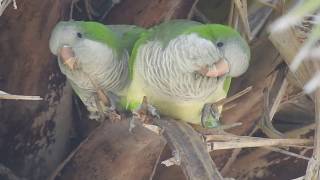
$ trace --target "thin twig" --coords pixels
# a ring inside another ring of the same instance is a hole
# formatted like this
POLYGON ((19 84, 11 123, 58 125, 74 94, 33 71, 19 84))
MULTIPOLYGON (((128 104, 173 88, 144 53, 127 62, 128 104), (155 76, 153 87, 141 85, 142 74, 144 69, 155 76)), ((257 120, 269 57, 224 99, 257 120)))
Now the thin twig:
POLYGON ((85 7, 87 15, 89 19, 89 20, 93 20, 93 18, 91 14, 91 9, 90 11, 91 7, 90 2, 89 1, 91 0, 84 0, 85 3, 85 7))
POLYGON ((195 16, 201 19, 202 22, 206 23, 210 23, 211 21, 197 8, 195 8, 194 11, 194 16, 195 16))
POLYGON ((269 2, 267 2, 263 0, 255 0, 258 2, 266 6, 276 10, 279 10, 279 6, 278 8, 276 5, 269 2))
POLYGON ((298 128, 285 133, 287 138, 297 138, 301 137, 302 134, 306 134, 310 132, 315 129, 316 125, 317 124, 314 123, 298 128))
POLYGON ((233 24, 234 16, 235 12, 234 8, 235 6, 234 1, 236 0, 232 0, 231 3, 229 15, 228 20, 228 25, 234 27, 233 24))
POLYGON ((304 180, 305 176, 301 176, 303 177, 299 177, 291 180, 304 180))
POLYGON ((72 0, 71 3, 70 7, 69 20, 72 20, 73 18, 73 16, 74 8, 79 1, 80 0, 72 0))
POLYGON ((13 7, 16 11, 17 7, 16 0, 0 0, 0 16, 1 16, 9 4, 12 3, 13 5, 13 7))
POLYGON ((15 100, 42 100, 44 99, 39 96, 32 96, 16 95, 10 94, 3 91, 0 91, 0 99, 15 100))
POLYGON ((291 152, 280 148, 272 147, 263 147, 263 148, 276 152, 284 154, 290 156, 306 160, 310 160, 311 159, 302 155, 291 152))
MULTIPOLYGON (((261 7, 256 10, 256 11, 250 13, 248 18, 249 20, 249 24, 251 29, 251 33, 252 39, 255 39, 260 32, 262 30, 263 32, 264 28, 263 28, 269 19, 274 9, 265 7, 261 7)), ((276 7, 276 4, 278 0, 273 0, 269 3, 276 7)))
POLYGON ((0 177, 3 177, 7 180, 26 180, 25 178, 21 178, 16 176, 10 169, 1 164, 0 165, 0 177))
POLYGON ((237 137, 239 138, 233 137, 224 137, 220 135, 215 137, 212 135, 210 135, 210 140, 220 140, 220 141, 224 139, 229 141, 223 142, 209 142, 208 145, 208 149, 210 152, 216 150, 228 149, 245 148, 254 147, 275 146, 290 146, 294 147, 304 145, 302 146, 307 146, 312 144, 312 140, 306 139, 269 139, 265 138, 249 137, 237 137), (234 140, 230 140, 230 139, 235 138, 234 140))
POLYGON ((109 13, 110 11, 115 5, 120 3, 120 0, 119 1, 115 1, 113 0, 112 3, 112 4, 109 8, 108 7, 100 18, 100 21, 103 21, 109 13))
POLYGON ((223 175, 227 173, 229 170, 231 166, 235 161, 240 153, 242 149, 240 148, 236 149, 233 149, 232 154, 231 152, 231 156, 228 160, 224 165, 222 169, 221 168, 221 172, 223 175))
POLYGON ((246 94, 252 90, 252 86, 250 86, 245 89, 239 92, 234 95, 220 100, 214 103, 215 106, 221 106, 223 105, 231 102, 246 94))
POLYGON ((259 127, 262 131, 264 133, 269 137, 274 138, 282 138, 284 135, 280 132, 276 130, 273 126, 272 122, 271 121, 269 103, 270 95, 268 88, 265 88, 263 91, 264 94, 263 115, 261 119, 258 124, 259 127))
POLYGON ((273 87, 277 87, 277 89, 271 89, 271 93, 274 92, 276 92, 274 97, 270 97, 273 98, 274 98, 274 100, 271 107, 270 108, 270 116, 272 119, 269 120, 272 120, 274 116, 275 114, 278 110, 280 106, 281 102, 281 101, 285 95, 288 87, 288 82, 286 78, 287 77, 288 69, 286 68, 282 68, 282 69, 278 71, 273 87))
POLYGON ((301 92, 298 93, 290 96, 288 96, 284 99, 282 99, 281 103, 280 101, 280 106, 285 105, 283 104, 293 103, 299 98, 305 95, 305 93, 301 91, 301 92))
POLYGON ((194 16, 195 10, 196 8, 197 10, 196 6, 199 0, 195 0, 193 3, 193 4, 187 16, 188 21, 189 20, 194 16))
POLYGON ((312 157, 308 164, 308 166, 306 172, 305 180, 315 180, 319 179, 320 158, 320 137, 319 139, 320 133, 320 89, 318 88, 315 92, 315 118, 316 126, 314 138, 314 149, 312 157))
POLYGON ((250 28, 248 19, 247 6, 247 1, 245 0, 235 0, 234 3, 235 3, 235 7, 236 7, 239 13, 240 17, 241 20, 244 28, 245 33, 249 41, 252 40, 252 37, 250 28))

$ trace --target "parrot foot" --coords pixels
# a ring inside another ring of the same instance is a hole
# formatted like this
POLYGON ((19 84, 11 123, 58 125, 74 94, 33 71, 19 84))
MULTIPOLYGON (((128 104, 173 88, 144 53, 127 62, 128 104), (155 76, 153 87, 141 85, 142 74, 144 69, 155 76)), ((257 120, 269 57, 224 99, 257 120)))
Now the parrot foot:
POLYGON ((149 124, 151 123, 154 118, 160 119, 160 116, 156 108, 153 106, 147 103, 147 99, 145 96, 142 103, 137 110, 133 111, 133 115, 138 119, 144 123, 149 124))
POLYGON ((221 125, 219 123, 220 113, 218 107, 214 104, 208 103, 206 104, 205 104, 202 110, 201 121, 202 126, 205 128, 215 128, 221 125))
POLYGON ((129 131, 131 134, 133 130, 136 126, 135 121, 136 118, 135 117, 131 117, 129 120, 129 131))
POLYGON ((108 99, 109 105, 106 104, 104 100, 103 102, 103 98, 99 97, 99 94, 98 94, 93 98, 95 98, 96 108, 97 109, 96 112, 90 114, 90 115, 92 114, 95 120, 99 122, 102 122, 108 117, 111 123, 114 123, 120 120, 121 120, 121 116, 117 113, 116 108, 116 101, 114 96, 112 93, 108 93, 108 95, 103 95, 107 97, 108 99))
POLYGON ((109 111, 108 115, 111 123, 115 123, 120 121, 121 119, 121 115, 116 112, 118 111, 112 110, 114 111, 109 111))
POLYGON ((98 111, 89 111, 89 118, 90 120, 94 120, 99 122, 100 116, 98 111))
POLYGON ((121 115, 117 112, 116 107, 116 103, 113 98, 109 98, 110 106, 108 107, 106 107, 106 112, 108 116, 111 123, 115 123, 121 120, 121 115))

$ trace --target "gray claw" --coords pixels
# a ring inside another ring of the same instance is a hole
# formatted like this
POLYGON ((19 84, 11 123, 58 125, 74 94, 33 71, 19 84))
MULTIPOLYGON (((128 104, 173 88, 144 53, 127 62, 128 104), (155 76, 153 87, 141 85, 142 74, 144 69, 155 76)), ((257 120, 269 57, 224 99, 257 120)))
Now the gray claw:
POLYGON ((218 121, 220 117, 220 113, 219 112, 218 107, 213 104, 211 104, 207 103, 209 104, 205 104, 202 110, 201 121, 202 126, 205 128, 213 128, 219 126, 219 121, 218 121))
POLYGON ((115 95, 111 92, 107 92, 107 95, 109 99, 110 105, 109 107, 108 107, 110 111, 115 111, 116 109, 116 105, 119 100, 119 97, 115 95))
POLYGON ((156 108, 151 105, 148 105, 148 110, 151 114, 153 116, 159 119, 160 119, 160 116, 156 108))
POLYGON ((219 110, 217 106, 213 104, 209 104, 210 106, 210 111, 211 115, 216 119, 219 119, 221 114, 220 114, 219 110))
POLYGON ((136 127, 135 122, 135 118, 133 115, 130 119, 129 117, 129 132, 132 133, 132 130, 136 127))

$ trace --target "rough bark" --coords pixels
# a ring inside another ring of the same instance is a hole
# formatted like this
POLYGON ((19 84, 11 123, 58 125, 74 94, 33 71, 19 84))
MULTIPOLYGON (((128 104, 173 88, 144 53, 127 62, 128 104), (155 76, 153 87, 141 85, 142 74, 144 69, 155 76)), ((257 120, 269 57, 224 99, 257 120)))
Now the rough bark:
MULTIPOLYGON (((302 43, 301 42, 297 37, 293 29, 288 29, 288 30, 280 32, 271 33, 269 37, 269 38, 280 53, 283 58, 289 66, 292 62, 295 56, 301 47, 302 43), (289 47, 291 48, 286 48, 289 47)), ((315 73, 316 69, 314 65, 309 61, 304 61, 299 67, 297 71, 293 72, 292 72, 296 80, 301 88, 308 82, 315 73)))
POLYGON ((0 123, 0 158, 2 163, 11 169, 15 173, 20 176, 32 179, 44 179, 64 158, 69 145, 70 130, 72 125, 71 102, 71 89, 65 83, 65 79, 60 73, 53 55, 49 52, 48 41, 51 30, 58 20, 64 17, 64 14, 68 8, 70 1, 56 1, 52 0, 44 1, 40 0, 24 1, 17 0, 18 10, 14 10, 9 6, 0 18, 0 50, 1 54, 0 59, 0 89, 10 93, 29 95, 39 95, 45 99, 37 102, 17 101, 1 101, 0 112, 1 116, 0 123))
POLYGON ((164 139, 139 125, 134 128, 132 133, 129 132, 129 125, 127 121, 123 121, 112 124, 106 122, 96 129, 94 131, 66 160, 56 172, 52 175, 51 180, 85 180, 92 179, 103 180, 101 179, 115 180, 119 179, 124 180, 147 180, 151 178, 160 155, 166 143, 164 139))
POLYGON ((207 147, 198 134, 191 126, 186 123, 178 121, 168 118, 162 118, 158 120, 155 123, 163 129, 163 135, 167 140, 169 145, 175 154, 175 159, 179 161, 179 166, 182 170, 187 180, 209 180, 213 179, 218 180, 222 180, 223 178, 217 168, 215 164, 207 151, 207 147))
POLYGON ((163 21, 171 19, 186 19, 196 0, 134 0, 136 1, 128 0, 123 0, 121 3, 115 6, 107 17, 105 22, 112 24, 132 24, 139 25, 145 27, 149 27, 153 25, 157 24, 163 21))

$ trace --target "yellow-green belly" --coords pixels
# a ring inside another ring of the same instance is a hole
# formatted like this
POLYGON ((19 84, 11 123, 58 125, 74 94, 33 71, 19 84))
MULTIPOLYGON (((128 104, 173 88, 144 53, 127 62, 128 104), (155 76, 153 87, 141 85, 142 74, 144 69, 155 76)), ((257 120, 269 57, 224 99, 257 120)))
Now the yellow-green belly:
MULTIPOLYGON (((201 112, 203 107, 205 103, 212 103, 226 97, 227 94, 223 88, 223 83, 220 84, 215 91, 211 96, 204 100, 198 100, 184 101, 176 99, 172 97, 163 96, 156 94, 154 90, 144 84, 142 79, 135 78, 130 87, 128 91, 127 103, 128 103, 130 109, 132 110, 138 107, 138 106, 142 101, 143 97, 146 96, 149 104, 155 107, 160 113, 160 114, 168 116, 176 119, 185 121, 194 124, 201 124, 201 112)), ((218 108, 221 112, 222 107, 218 108)))

